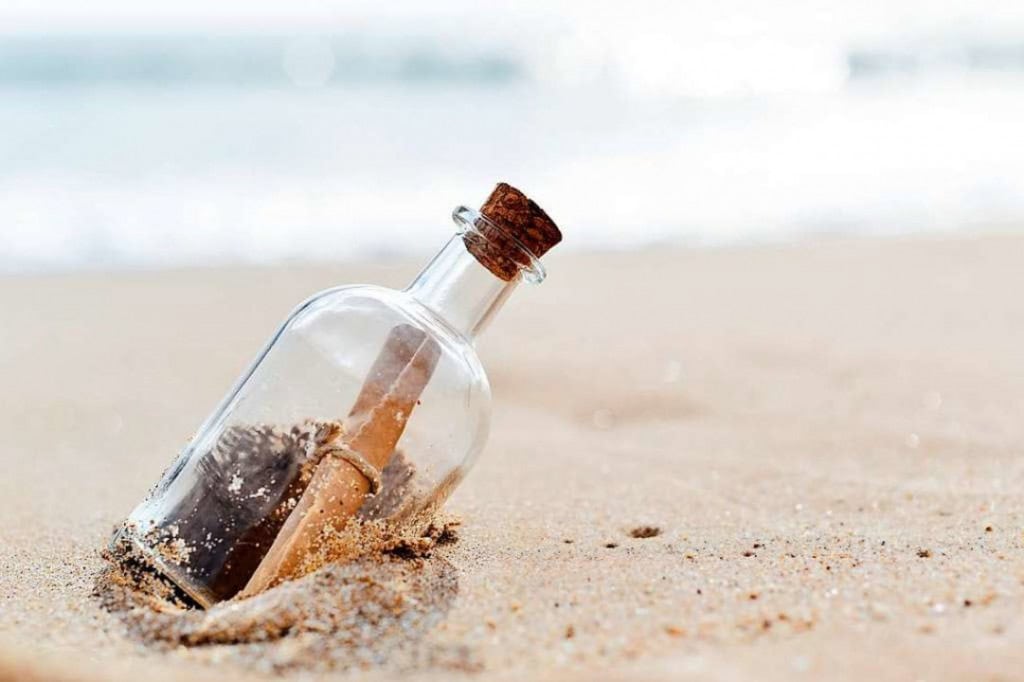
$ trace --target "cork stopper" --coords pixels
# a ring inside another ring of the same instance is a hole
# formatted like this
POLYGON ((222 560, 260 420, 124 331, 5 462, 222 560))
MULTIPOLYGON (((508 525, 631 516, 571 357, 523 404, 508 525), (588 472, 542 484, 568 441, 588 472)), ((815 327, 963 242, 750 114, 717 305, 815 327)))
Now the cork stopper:
POLYGON ((505 183, 499 183, 480 209, 480 213, 488 220, 477 220, 478 234, 468 233, 463 237, 468 250, 476 257, 478 261, 503 280, 512 281, 522 268, 531 266, 530 256, 538 259, 561 240, 562 235, 552 219, 538 205, 519 190, 505 183))

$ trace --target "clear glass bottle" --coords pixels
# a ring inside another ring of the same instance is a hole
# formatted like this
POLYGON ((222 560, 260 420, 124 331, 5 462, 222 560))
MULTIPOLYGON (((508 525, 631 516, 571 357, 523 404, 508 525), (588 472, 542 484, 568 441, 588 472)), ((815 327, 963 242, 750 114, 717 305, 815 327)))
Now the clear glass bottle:
POLYGON ((115 541, 128 541, 201 606, 258 590, 301 572, 294 560, 312 548, 295 539, 318 532, 325 516, 345 524, 349 517, 390 523, 415 522, 440 505, 469 470, 488 437, 491 391, 473 344, 520 281, 539 283, 546 275, 538 258, 562 237, 543 211, 515 189, 501 183, 479 212, 461 206, 453 214, 458 232, 403 292, 375 286, 344 286, 319 293, 302 303, 289 317, 156 486, 123 525, 115 541))

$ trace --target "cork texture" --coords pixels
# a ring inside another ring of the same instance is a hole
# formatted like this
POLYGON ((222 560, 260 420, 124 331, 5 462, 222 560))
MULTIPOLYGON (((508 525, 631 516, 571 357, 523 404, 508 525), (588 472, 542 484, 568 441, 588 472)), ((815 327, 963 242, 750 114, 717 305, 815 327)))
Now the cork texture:
POLYGON ((477 225, 478 235, 467 234, 464 238, 468 249, 477 259, 497 276, 507 281, 514 279, 521 268, 530 266, 530 258, 522 251, 525 247, 534 258, 539 258, 561 241, 562 235, 555 223, 541 207, 519 190, 506 183, 499 183, 479 211, 491 222, 479 221, 477 225))

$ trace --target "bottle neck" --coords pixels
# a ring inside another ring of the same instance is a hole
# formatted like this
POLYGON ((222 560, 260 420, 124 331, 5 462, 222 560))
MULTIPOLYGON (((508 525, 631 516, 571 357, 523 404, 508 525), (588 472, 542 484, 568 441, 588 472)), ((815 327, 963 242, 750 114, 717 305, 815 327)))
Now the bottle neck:
POLYGON ((520 278, 516 277, 509 281, 505 281, 488 270, 467 248, 462 234, 456 234, 419 274, 405 291, 443 319, 448 325, 471 340, 475 339, 485 328, 517 286, 520 278))

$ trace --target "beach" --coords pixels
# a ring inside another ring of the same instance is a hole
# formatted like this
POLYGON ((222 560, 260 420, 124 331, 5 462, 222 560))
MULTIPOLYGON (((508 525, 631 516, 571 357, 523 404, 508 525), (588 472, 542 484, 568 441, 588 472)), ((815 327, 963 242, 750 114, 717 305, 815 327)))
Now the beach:
MULTIPOLYGON (((459 521, 458 541, 437 549, 432 561, 444 561, 454 593, 419 637, 418 656, 375 661, 332 673, 370 679, 769 679, 1024 679, 1024 301, 1023 236, 958 234, 899 238, 817 238, 795 244, 607 253, 555 252, 545 259, 549 280, 519 289, 478 345, 495 394, 491 435, 483 455, 444 510, 459 521)), ((402 287, 416 272, 416 263, 334 264, 9 276, 0 279, 1 462, 0 551, 0 679, 238 679, 306 676, 309 671, 260 669, 234 660, 227 646, 157 648, 139 641, 94 596, 101 551, 115 526, 145 494, 295 303, 322 288, 354 281, 402 287)))

